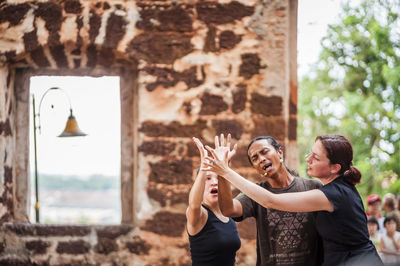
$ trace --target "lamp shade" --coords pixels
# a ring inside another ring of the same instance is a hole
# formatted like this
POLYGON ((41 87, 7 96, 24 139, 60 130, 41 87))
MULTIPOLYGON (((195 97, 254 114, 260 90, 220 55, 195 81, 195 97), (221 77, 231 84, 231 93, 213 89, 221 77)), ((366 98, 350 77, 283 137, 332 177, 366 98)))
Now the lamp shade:
POLYGON ((64 130, 58 137, 69 137, 82 136, 86 136, 87 134, 81 131, 76 120, 74 116, 73 117, 72 109, 70 109, 70 115, 66 124, 66 126, 64 130))

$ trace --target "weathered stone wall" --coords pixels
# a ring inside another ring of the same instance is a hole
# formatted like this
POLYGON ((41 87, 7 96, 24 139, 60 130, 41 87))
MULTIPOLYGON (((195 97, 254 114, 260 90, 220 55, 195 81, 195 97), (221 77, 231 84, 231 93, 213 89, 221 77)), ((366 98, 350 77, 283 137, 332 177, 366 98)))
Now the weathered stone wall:
POLYGON ((12 74, 6 66, 0 67, 0 142, 0 160, 1 164, 0 171, 0 223, 11 219, 14 215, 14 206, 13 183, 14 179, 13 166, 13 161, 15 146, 14 137, 16 133, 15 131, 14 118, 14 111, 15 100, 13 92, 13 85, 12 74))
MULTIPOLYGON (((151 245, 135 233, 134 227, 129 225, 115 226, 62 226, 32 225, 25 223, 4 223, 0 228, 3 233, 0 244, 0 251, 3 255, 0 259, 0 265, 95 265, 100 262, 104 265, 144 265, 150 262, 153 266, 159 264, 156 260, 145 262, 139 257, 145 257, 151 255, 151 245)), ((177 260, 173 263, 179 263, 177 260)))
MULTIPOLYGON (((190 262, 184 216, 189 191, 199 162, 198 153, 190 138, 195 136, 210 144, 215 134, 230 132, 240 148, 232 166, 254 181, 257 177, 247 162, 246 147, 250 139, 258 135, 272 135, 285 146, 287 165, 296 168, 296 111, 297 101, 296 54, 297 0, 233 0, 93 1, 86 0, 42 1, 9 1, 0 1, 0 162, 0 225, 0 262, 21 258, 23 263, 45 265, 112 265, 158 265, 186 264, 190 262), (132 225, 109 228, 31 225, 15 223, 27 221, 29 194, 28 153, 29 75, 51 73, 61 75, 96 75, 109 73, 121 75, 122 136, 121 157, 121 185, 123 221, 132 225), (111 237, 102 236, 102 231, 119 231, 111 237)), ((255 238, 254 220, 239 224, 242 246, 238 256, 238 264, 247 265, 255 264, 255 238)))

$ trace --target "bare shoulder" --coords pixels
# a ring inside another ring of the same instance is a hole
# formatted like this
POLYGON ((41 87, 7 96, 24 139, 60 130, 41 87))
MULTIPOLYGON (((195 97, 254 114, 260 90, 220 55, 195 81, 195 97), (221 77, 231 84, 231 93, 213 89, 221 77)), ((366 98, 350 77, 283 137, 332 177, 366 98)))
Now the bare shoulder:
POLYGON ((189 235, 193 236, 200 232, 201 230, 205 225, 207 221, 208 217, 208 211, 202 206, 200 206, 200 215, 194 215, 190 208, 188 207, 186 211, 187 225, 187 231, 189 235))

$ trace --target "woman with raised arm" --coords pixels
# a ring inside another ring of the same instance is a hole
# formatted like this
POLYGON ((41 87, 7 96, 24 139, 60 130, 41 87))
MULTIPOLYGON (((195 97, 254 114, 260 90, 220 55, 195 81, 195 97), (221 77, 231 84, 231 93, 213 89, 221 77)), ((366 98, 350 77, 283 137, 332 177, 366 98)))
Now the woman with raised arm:
MULTIPOLYGON (((203 170, 204 166, 204 160, 207 155, 207 153, 199 139, 193 138, 196 145, 199 150, 201 159, 201 167, 199 171, 189 194, 189 204, 186 212, 187 222, 187 230, 189 238, 191 257, 193 266, 200 265, 213 265, 217 266, 222 265, 231 266, 235 264, 236 251, 240 248, 241 243, 235 222, 230 218, 223 216, 218 205, 218 176, 213 172, 203 170)), ((236 153, 236 147, 226 156, 231 157, 236 153)))
POLYGON ((248 196, 264 207, 293 212, 317 212, 316 219, 316 227, 323 240, 324 246, 324 258, 323 265, 383 265, 381 260, 369 238, 367 227, 367 218, 364 211, 363 204, 355 185, 360 182, 361 174, 358 169, 352 166, 353 154, 352 146, 345 137, 337 135, 323 135, 317 137, 310 154, 307 158, 308 168, 308 174, 321 180, 323 184, 322 188, 301 192, 274 194, 247 180, 231 169, 228 164, 226 147, 207 148, 211 153, 213 157, 207 157, 206 166, 203 170, 212 171, 223 177, 248 196))

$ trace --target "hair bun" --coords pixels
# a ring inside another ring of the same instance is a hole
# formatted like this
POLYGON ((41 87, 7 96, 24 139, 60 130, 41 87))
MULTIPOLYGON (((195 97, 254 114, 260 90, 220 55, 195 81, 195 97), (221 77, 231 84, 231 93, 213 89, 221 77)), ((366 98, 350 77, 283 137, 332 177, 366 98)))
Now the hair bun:
POLYGON ((361 173, 356 167, 352 166, 350 166, 350 168, 343 173, 343 178, 344 176, 345 180, 355 185, 359 183, 360 183, 361 179, 361 173))

